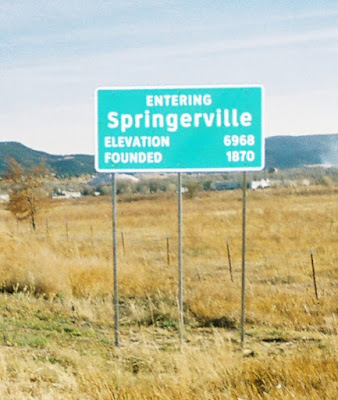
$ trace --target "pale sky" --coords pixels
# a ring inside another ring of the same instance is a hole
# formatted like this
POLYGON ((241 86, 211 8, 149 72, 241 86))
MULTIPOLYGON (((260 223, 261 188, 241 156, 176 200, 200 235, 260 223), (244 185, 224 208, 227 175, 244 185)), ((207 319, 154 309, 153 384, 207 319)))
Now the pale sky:
POLYGON ((95 109, 94 100, 95 88, 105 86, 216 85, 259 84, 265 88, 265 136, 338 133, 338 0, 180 0, 0 0, 0 141, 18 141, 32 148, 55 154, 85 153, 94 155, 95 131, 95 109))

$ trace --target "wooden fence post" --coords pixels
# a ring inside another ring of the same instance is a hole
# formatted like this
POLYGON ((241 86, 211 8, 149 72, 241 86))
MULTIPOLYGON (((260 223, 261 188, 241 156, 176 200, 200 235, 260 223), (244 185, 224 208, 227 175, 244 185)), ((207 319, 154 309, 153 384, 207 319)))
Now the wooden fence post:
POLYGON ((313 281, 314 285, 315 295, 317 300, 319 299, 318 295, 317 286, 316 277, 315 268, 314 259, 314 255, 312 247, 310 247, 310 252, 312 268, 313 281))
POLYGON ((123 251, 124 256, 126 254, 125 247, 125 242, 124 233, 125 232, 121 231, 121 239, 123 251))
POLYGON ((235 280, 233 280, 232 263, 230 249, 229 242, 227 238, 226 242, 227 248, 228 261, 230 277, 232 282, 235 280))

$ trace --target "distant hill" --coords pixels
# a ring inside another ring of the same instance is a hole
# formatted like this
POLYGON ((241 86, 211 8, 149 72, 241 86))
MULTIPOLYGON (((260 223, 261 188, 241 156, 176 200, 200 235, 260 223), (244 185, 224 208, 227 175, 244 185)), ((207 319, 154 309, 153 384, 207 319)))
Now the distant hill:
POLYGON ((17 142, 0 142, 0 175, 6 170, 6 161, 8 157, 13 158, 21 164, 26 166, 39 164, 44 159, 48 168, 49 168, 59 176, 79 176, 83 174, 95 174, 94 163, 94 157, 90 155, 67 155, 63 156, 57 155, 52 155, 44 152, 33 150, 17 142))
POLYGON ((338 166, 338 134, 328 134, 324 135, 290 136, 280 136, 270 137, 266 139, 266 167, 276 167, 282 169, 301 167, 305 165, 330 164, 331 165, 338 166))
MULTIPOLYGON (((305 165, 328 164, 338 166, 338 134, 328 134, 324 135, 290 136, 277 136, 266 138, 266 168, 274 167, 282 169, 301 167, 305 165)), ((54 155, 31 149, 17 142, 0 142, 0 175, 6 170, 6 160, 9 156, 15 159, 23 165, 32 165, 40 163, 44 159, 48 167, 59 176, 78 176, 84 174, 91 174, 95 173, 94 164, 94 156, 77 154, 64 156, 54 155)))

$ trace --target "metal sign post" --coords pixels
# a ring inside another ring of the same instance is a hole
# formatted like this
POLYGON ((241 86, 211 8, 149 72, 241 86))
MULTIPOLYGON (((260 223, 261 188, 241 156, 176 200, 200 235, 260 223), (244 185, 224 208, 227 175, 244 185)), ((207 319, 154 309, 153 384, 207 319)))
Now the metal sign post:
POLYGON ((242 203, 243 208, 242 219, 242 276, 241 299, 241 324, 240 322, 241 328, 241 346, 244 347, 245 333, 245 276, 246 258, 245 260, 246 252, 246 193, 247 185, 246 176, 246 172, 243 172, 243 205, 242 203))
MULTIPOLYGON (((265 148, 263 133, 263 88, 259 85, 219 86, 174 86, 140 87, 106 87, 98 88, 95 95, 96 121, 95 167, 98 173, 112 173, 113 219, 115 341, 119 346, 119 336, 117 265, 116 211, 116 192, 115 173, 161 172, 166 173, 178 173, 178 278, 179 331, 181 345, 183 341, 184 318, 183 311, 182 220, 182 188, 181 173, 186 172, 257 171, 264 168, 265 148)), ((245 301, 246 177, 244 172, 243 177, 242 297, 241 328, 241 341, 244 346, 245 301)))
POLYGON ((117 257, 117 229, 116 206, 116 177, 114 172, 112 175, 112 229, 113 251, 113 265, 114 287, 114 300, 113 298, 114 306, 114 319, 115 341, 115 346, 119 348, 119 309, 118 305, 119 301, 118 292, 118 280, 117 257))
POLYGON ((181 173, 178 173, 178 294, 179 316, 179 330, 180 344, 183 345, 184 318, 183 309, 183 265, 182 258, 183 260, 182 253, 182 180, 181 173))

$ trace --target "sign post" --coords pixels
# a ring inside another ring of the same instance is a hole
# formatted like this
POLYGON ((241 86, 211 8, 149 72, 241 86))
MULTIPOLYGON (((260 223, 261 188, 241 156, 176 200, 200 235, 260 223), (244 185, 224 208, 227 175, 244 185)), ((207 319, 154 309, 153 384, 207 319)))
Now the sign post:
POLYGON ((244 348, 245 334, 245 292, 246 258, 246 192, 247 186, 246 173, 244 170, 243 174, 242 189, 243 196, 242 205, 242 264, 241 287, 241 320, 240 324, 241 330, 241 347, 244 348))
POLYGON ((118 305, 119 301, 118 290, 118 280, 117 257, 117 229, 116 206, 116 175, 114 172, 112 175, 112 232, 113 238, 112 236, 113 242, 113 265, 114 287, 114 301, 113 299, 114 307, 114 320, 115 342, 115 346, 119 348, 119 309, 118 305))
POLYGON ((182 243, 182 179, 180 171, 178 174, 178 295, 179 317, 179 330, 180 344, 182 347, 183 341, 184 324, 183 301, 183 265, 182 248, 183 250, 182 243))
MULTIPOLYGON (((183 342, 183 289, 182 232, 182 207, 181 172, 206 172, 243 171, 246 185, 246 171, 254 171, 264 169, 263 106, 263 88, 257 84, 249 86, 207 86, 123 87, 104 87, 96 89, 96 135, 95 168, 99 172, 112 174, 113 196, 113 225, 114 273, 115 344, 119 346, 118 331, 118 301, 116 237, 116 197, 115 174, 119 172, 127 173, 150 172, 165 173, 178 172, 178 276, 179 285, 178 292, 180 341, 183 342)), ((244 342, 244 299, 245 255, 245 210, 246 204, 245 189, 243 185, 243 228, 242 251, 242 304, 241 327, 242 345, 244 342)))

